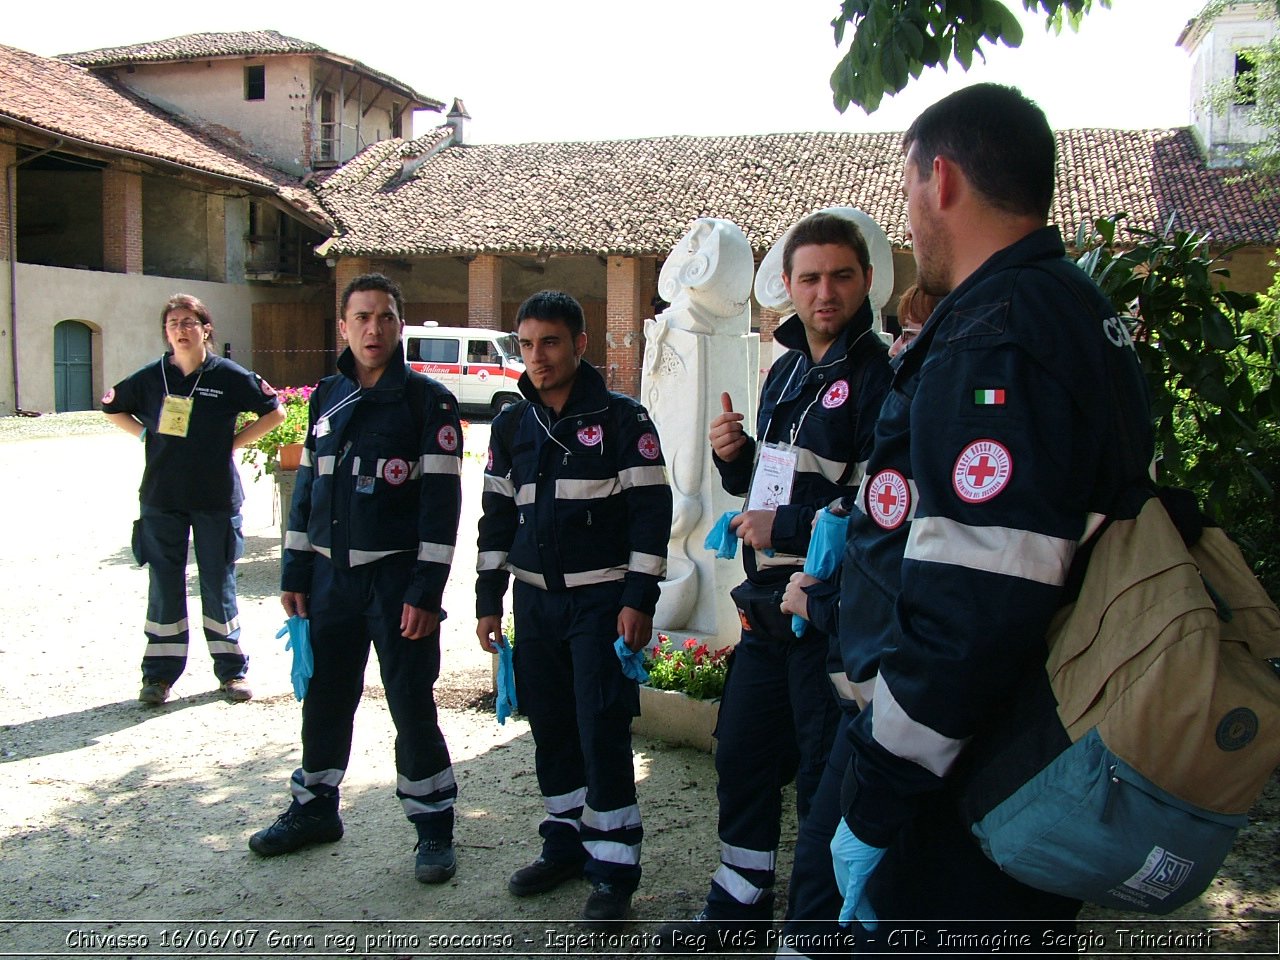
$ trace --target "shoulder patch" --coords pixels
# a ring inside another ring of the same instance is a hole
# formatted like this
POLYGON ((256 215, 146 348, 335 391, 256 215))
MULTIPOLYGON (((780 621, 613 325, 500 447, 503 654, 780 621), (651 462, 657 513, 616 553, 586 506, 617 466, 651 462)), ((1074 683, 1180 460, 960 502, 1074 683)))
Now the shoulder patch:
POLYGON ((456 450, 458 445, 458 435, 456 429, 450 424, 445 424, 438 430, 436 438, 437 443, 442 450, 450 453, 456 450))
POLYGON ((115 397, 115 389, 113 387, 108 389, 101 399, 102 404, 108 404, 114 401, 115 397))
POLYGON ((904 476, 896 470, 886 469, 877 474, 867 485, 865 509, 869 517, 882 529, 893 530, 901 525, 910 511, 911 501, 910 488, 904 476))
POLYGON ((967 503, 976 504, 985 502, 995 497, 1008 485, 1012 472, 1012 459, 1008 449, 996 441, 982 438, 966 445, 956 459, 953 469, 953 488, 960 499, 967 503))
POLYGON ((277 392, 266 379, 258 375, 258 380, 261 391, 265 396, 272 397, 277 396, 277 392))
POLYGON ((657 460, 661 453, 659 441, 657 435, 651 431, 641 436, 637 442, 637 448, 640 454, 645 458, 649 460, 657 460))

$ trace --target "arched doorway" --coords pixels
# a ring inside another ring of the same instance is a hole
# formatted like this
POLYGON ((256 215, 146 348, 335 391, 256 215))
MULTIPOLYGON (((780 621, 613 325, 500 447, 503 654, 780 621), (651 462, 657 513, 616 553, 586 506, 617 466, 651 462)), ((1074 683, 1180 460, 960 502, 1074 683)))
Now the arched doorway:
POLYGON ((66 320, 56 325, 54 332, 54 368, 55 412, 81 411, 94 409, 92 339, 92 331, 87 325, 75 320, 66 320))

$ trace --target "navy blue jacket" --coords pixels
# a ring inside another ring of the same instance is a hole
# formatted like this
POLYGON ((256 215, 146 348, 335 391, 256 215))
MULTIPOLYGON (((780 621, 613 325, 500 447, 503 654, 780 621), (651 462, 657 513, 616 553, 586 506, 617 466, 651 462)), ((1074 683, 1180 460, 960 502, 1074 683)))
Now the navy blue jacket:
POLYGON ((793 443, 798 457, 790 504, 777 509, 771 533, 775 555, 772 559, 747 547, 742 554, 748 579, 761 584, 783 583, 803 565, 815 512, 835 501, 853 496, 860 482, 872 441, 875 420, 890 380, 886 347, 871 330, 871 307, 865 303, 817 363, 810 357, 803 323, 795 314, 776 328, 775 339, 789 350, 774 362, 762 387, 756 431, 733 461, 726 462, 712 455, 726 493, 744 497, 749 491, 759 443, 793 443))
POLYGON ((354 375, 354 360, 348 348, 337 361, 340 373, 322 380, 310 399, 309 426, 285 538, 282 581, 284 591, 310 593, 314 554, 324 555, 339 569, 348 569, 399 554, 412 554, 418 560, 403 603, 438 613, 455 546, 461 501, 462 434, 455 397, 437 381, 407 368, 402 350, 399 346, 375 386, 363 391, 354 375))
POLYGON ((518 384, 527 401, 509 407, 493 420, 478 539, 477 617, 500 614, 510 575, 549 592, 592 584, 624 580, 622 604, 652 615, 665 571, 672 516, 672 497, 657 433, 644 407, 631 398, 608 391, 599 372, 582 360, 567 403, 557 418, 541 402, 526 373, 518 384))
POLYGON ((917 339, 902 355, 876 429, 875 444, 851 522, 842 569, 841 609, 840 638, 845 671, 874 700, 849 726, 854 755, 845 783, 845 819, 855 834, 870 845, 884 847, 914 810, 912 797, 939 787, 974 734, 1007 714, 1014 693, 1045 655, 1044 637, 1079 542, 1152 459, 1153 441, 1145 384, 1127 330, 1098 288, 1066 256, 1058 229, 1046 226, 994 255, 940 303, 917 339))

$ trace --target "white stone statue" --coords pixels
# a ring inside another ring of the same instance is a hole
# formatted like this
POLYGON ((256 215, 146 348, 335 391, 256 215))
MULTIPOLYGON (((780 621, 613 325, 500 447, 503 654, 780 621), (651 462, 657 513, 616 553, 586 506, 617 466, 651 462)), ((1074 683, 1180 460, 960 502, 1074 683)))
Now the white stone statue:
POLYGON ((738 618, 727 591, 742 578, 740 564, 717 560, 702 545, 708 530, 722 512, 741 505, 722 491, 707 436, 709 422, 720 409, 720 394, 728 391, 753 423, 757 392, 759 340, 750 330, 750 300, 754 261, 748 240, 736 225, 724 219, 703 218, 696 221, 668 257, 659 275, 659 294, 672 305, 645 325, 646 344, 642 370, 641 394, 662 439, 673 490, 674 512, 667 573, 654 619, 657 630, 678 630, 722 638, 711 647, 729 644, 738 634, 738 618))

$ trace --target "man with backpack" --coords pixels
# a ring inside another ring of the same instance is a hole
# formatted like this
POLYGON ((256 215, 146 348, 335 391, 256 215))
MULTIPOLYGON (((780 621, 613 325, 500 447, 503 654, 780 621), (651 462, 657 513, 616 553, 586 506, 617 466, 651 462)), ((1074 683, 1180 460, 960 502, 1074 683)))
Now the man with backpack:
MULTIPOLYGON (((920 288, 943 298, 911 347, 902 353, 883 411, 843 561, 841 601, 841 648, 847 675, 872 690, 871 704, 849 726, 852 755, 843 789, 844 818, 832 843, 834 866, 845 900, 842 918, 876 930, 878 916, 927 933, 930 946, 948 931, 989 940, 1002 953, 1045 950, 1045 931, 1070 931, 1080 902, 1020 884, 989 861, 961 821, 956 808, 966 755, 982 746, 985 732, 1018 727, 1012 704, 1044 660, 1046 627, 1066 597, 1065 585, 1076 549, 1123 489, 1142 478, 1124 464, 1152 462, 1153 441, 1145 387, 1127 330, 1097 287, 1067 258, 1058 229, 1047 224, 1054 183, 1055 139, 1041 110, 1014 89, 984 83, 954 93, 926 110, 905 133, 904 188, 920 288), (1030 940, 999 940, 1006 934, 1029 934, 1030 940)), ((877 950, 894 944, 893 928, 883 922, 873 935, 877 950)))
POLYGON ((401 341, 403 298, 398 285, 379 273, 354 278, 342 293, 340 330, 348 345, 337 361, 339 374, 322 380, 310 399, 309 428, 285 536, 281 600, 287 615, 309 618, 314 669, 302 707, 302 762, 291 778, 292 803, 274 824, 250 837, 249 848, 263 857, 286 854, 312 844, 340 840, 339 789, 350 754, 354 716, 362 694, 370 645, 376 650, 390 710, 396 729, 397 796, 418 833, 414 876, 423 883, 444 883, 457 871, 452 839, 457 788, 446 743, 438 724, 433 688, 440 671, 441 602, 454 550, 460 513, 462 436, 455 397, 439 383, 406 367, 401 341))

